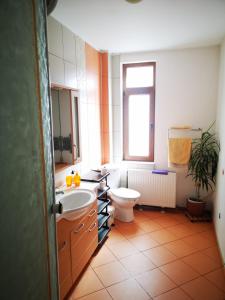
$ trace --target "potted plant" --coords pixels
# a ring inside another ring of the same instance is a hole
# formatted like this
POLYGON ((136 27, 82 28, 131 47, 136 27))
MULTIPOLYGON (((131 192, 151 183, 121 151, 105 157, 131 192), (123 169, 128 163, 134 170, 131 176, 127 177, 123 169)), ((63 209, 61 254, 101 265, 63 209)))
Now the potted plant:
POLYGON ((196 192, 196 196, 187 199, 187 210, 191 216, 203 216, 204 212, 205 203, 201 197, 200 192, 205 189, 208 193, 209 189, 213 190, 216 180, 216 176, 218 160, 220 147, 217 139, 215 133, 210 132, 212 125, 208 130, 202 133, 200 138, 193 140, 192 145, 192 149, 188 167, 188 172, 187 176, 191 176, 195 184, 196 192))

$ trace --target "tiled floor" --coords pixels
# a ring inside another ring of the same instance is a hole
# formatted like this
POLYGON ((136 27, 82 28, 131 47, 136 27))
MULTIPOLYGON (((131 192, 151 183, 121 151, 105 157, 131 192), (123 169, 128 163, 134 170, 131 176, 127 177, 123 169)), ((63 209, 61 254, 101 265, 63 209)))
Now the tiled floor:
POLYGON ((217 246, 212 223, 192 223, 180 212, 168 212, 163 214, 159 211, 141 211, 135 210, 135 220, 131 223, 124 223, 117 221, 105 243, 99 251, 93 258, 89 266, 83 274, 81 279, 69 298, 71 300, 79 299, 82 300, 148 300, 152 299, 159 300, 225 300, 225 277, 217 246))

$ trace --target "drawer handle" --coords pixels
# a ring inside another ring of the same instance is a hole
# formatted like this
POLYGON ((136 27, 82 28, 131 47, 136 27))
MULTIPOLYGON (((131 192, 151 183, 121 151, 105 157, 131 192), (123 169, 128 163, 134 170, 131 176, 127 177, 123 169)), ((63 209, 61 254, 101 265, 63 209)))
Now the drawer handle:
POLYGON ((94 209, 93 212, 92 211, 89 215, 89 217, 91 217, 96 213, 96 209, 94 209))
POLYGON ((65 248, 67 245, 67 241, 65 241, 63 242, 61 247, 59 247, 59 251, 62 251, 64 248, 65 250, 65 248))
POLYGON ((72 232, 76 233, 80 232, 80 230, 84 227, 84 223, 81 223, 77 229, 72 232))
POLYGON ((90 232, 96 227, 97 223, 94 223, 89 229, 88 231, 90 232))

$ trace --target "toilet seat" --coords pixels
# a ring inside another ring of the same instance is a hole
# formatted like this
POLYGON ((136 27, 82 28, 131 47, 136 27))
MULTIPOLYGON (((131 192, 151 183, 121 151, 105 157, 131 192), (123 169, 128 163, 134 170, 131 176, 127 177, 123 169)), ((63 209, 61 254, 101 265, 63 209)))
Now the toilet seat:
POLYGON ((111 191, 112 195, 113 195, 121 199, 121 200, 125 200, 127 201, 131 200, 135 200, 140 197, 140 193, 134 190, 127 188, 118 188, 116 189, 111 189, 111 191))

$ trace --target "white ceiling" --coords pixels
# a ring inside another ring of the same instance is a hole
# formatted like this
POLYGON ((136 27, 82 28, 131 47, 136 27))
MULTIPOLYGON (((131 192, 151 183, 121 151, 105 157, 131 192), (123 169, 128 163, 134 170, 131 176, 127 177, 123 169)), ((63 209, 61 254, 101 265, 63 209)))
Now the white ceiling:
POLYGON ((106 50, 112 53, 119 53, 141 51, 181 48, 212 45, 219 44, 225 36, 225 0, 144 0, 137 4, 130 4, 123 0, 59 0, 56 9, 53 11, 52 16, 97 49, 100 50, 106 50))

